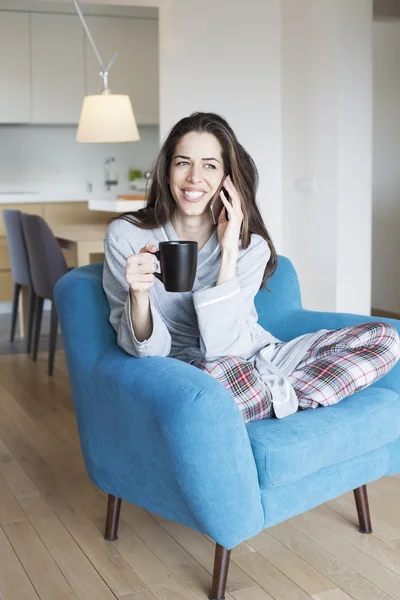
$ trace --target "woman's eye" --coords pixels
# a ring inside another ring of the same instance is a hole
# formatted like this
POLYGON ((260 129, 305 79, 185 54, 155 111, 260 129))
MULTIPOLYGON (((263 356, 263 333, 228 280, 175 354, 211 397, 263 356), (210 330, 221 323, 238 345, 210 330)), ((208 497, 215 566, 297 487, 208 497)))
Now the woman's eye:
MULTIPOLYGON (((175 166, 182 166, 189 165, 189 162, 187 161, 180 161, 176 163, 175 166)), ((207 163, 203 166, 206 168, 216 169, 216 167, 215 165, 210 163, 207 163)))

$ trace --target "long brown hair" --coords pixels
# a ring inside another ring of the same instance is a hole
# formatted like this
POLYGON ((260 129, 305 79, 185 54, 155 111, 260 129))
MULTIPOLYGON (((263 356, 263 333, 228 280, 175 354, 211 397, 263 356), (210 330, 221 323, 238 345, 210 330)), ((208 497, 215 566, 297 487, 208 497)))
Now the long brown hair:
POLYGON ((128 221, 143 229, 152 229, 161 227, 170 221, 176 207, 175 202, 171 194, 168 182, 169 169, 177 145, 184 135, 193 132, 214 134, 221 146, 225 172, 230 175, 242 199, 243 221, 241 231, 242 248, 247 248, 250 243, 252 233, 258 234, 267 241, 271 254, 265 270, 261 286, 265 286, 267 280, 275 271, 277 267, 277 255, 274 245, 266 228, 256 202, 256 194, 258 186, 258 172, 254 161, 238 141, 231 127, 221 116, 211 113, 196 112, 187 117, 183 118, 172 128, 158 153, 151 171, 151 183, 149 187, 146 207, 134 212, 128 212, 117 217, 128 221))

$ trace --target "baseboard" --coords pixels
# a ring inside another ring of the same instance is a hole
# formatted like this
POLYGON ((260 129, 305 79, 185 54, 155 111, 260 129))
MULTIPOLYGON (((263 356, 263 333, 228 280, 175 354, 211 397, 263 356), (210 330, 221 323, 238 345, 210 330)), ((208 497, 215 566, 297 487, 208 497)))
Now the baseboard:
MULTIPOLYGON (((11 314, 12 308, 12 303, 10 302, 0 302, 0 315, 5 314, 11 314)), ((45 300, 43 308, 44 312, 45 311, 51 310, 51 301, 49 300, 45 300)))
POLYGON ((374 316, 382 317, 387 318, 391 318, 395 319, 400 320, 400 312, 395 312, 384 310, 385 309, 372 308, 371 311, 371 315, 374 316))
POLYGON ((0 315, 3 314, 10 314, 11 312, 11 302, 0 302, 0 315))

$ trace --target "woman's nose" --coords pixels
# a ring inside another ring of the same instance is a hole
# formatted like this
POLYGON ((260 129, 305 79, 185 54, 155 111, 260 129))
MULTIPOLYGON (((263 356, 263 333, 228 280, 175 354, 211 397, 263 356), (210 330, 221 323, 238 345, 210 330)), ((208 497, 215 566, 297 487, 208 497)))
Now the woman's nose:
POLYGON ((201 181, 201 176, 199 167, 193 165, 190 170, 188 174, 188 180, 194 183, 194 182, 198 182, 201 181))

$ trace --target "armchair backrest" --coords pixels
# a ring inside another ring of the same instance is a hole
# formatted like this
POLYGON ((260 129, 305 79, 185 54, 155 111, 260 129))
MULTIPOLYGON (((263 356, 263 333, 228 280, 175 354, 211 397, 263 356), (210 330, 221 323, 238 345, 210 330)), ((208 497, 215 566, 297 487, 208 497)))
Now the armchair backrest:
MULTIPOLYGON (((65 350, 69 367, 77 374, 87 373, 88 369, 108 347, 116 345, 116 334, 109 322, 109 306, 102 287, 102 278, 103 266, 101 262, 72 270, 61 278, 56 285, 54 295, 63 336, 65 350)), ((268 286, 271 292, 264 289, 257 294, 256 301, 260 324, 274 334, 274 326, 288 313, 301 307, 299 284, 295 270, 290 261, 284 257, 279 257, 279 263, 277 271, 268 282, 268 286)))
POLYGON ((301 298, 299 282, 296 272, 290 260, 283 256, 278 256, 278 267, 275 273, 267 282, 267 286, 270 291, 264 288, 259 291, 255 299, 255 303, 258 314, 260 325, 275 335, 275 326, 289 313, 301 308, 301 298))
POLYGON ((71 387, 76 409, 79 410, 79 405, 83 398, 91 396, 91 374, 93 367, 101 355, 108 349, 114 346, 117 350, 116 339, 116 334, 109 321, 109 305, 102 286, 103 263, 98 263, 71 270, 57 281, 54 290, 54 298, 61 328, 71 387))
POLYGON ((60 322, 66 354, 71 354, 73 361, 81 364, 83 369, 97 360, 100 355, 109 347, 116 344, 116 334, 109 321, 109 305, 102 286, 103 263, 96 263, 71 270, 58 281, 54 290, 54 297, 60 322))

